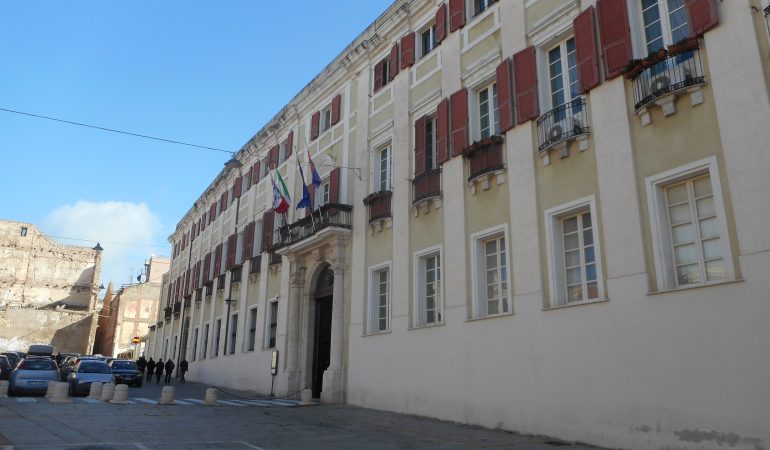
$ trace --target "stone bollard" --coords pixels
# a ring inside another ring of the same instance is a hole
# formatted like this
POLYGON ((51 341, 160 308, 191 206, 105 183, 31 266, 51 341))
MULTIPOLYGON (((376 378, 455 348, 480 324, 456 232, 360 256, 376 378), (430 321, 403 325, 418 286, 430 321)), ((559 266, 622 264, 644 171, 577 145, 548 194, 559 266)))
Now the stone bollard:
POLYGON ((163 405, 167 405, 174 404, 174 386, 163 386, 161 396, 159 404, 163 405))
POLYGON ((216 388, 207 388, 206 390, 205 397, 205 401, 204 405, 207 406, 218 406, 217 393, 217 392, 216 388))
POLYGON ((55 389, 59 382, 55 381, 49 381, 47 387, 47 392, 46 390, 45 398, 49 399, 53 398, 55 389))
POLYGON ((103 386, 101 395, 100 400, 105 402, 110 401, 113 397, 115 390, 115 385, 112 383, 107 383, 103 385, 103 386))
POLYGON ((128 385, 124 384, 120 384, 115 386, 113 398, 108 403, 115 404, 127 404, 128 392, 128 385))
POLYGON ((100 400, 103 388, 104 383, 100 382, 92 382, 90 386, 90 389, 88 397, 90 399, 100 400))
POLYGON ((304 389, 301 391, 300 398, 301 400, 300 405, 306 406, 307 405, 313 405, 317 403, 313 401, 312 394, 312 389, 304 389))
POLYGON ((53 391, 53 396, 49 400, 50 403, 70 403, 68 395, 69 384, 64 382, 51 382, 56 384, 53 391))
POLYGON ((7 380, 0 380, 0 399, 7 398, 9 383, 7 380))

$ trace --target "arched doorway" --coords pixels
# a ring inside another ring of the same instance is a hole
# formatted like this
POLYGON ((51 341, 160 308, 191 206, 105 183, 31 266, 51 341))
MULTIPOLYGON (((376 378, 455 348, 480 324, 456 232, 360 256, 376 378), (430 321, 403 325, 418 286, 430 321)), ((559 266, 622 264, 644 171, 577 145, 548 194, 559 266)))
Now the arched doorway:
POLYGON ((313 296, 315 308, 314 315, 313 353, 312 364, 312 398, 320 398, 323 385, 323 373, 329 367, 330 361, 333 295, 334 273, 328 265, 318 276, 313 296))

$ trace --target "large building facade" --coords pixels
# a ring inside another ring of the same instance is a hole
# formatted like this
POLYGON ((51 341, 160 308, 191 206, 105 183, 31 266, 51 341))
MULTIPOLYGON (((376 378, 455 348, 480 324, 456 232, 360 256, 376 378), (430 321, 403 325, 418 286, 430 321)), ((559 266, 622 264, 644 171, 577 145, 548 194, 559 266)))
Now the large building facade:
POLYGON ((147 356, 190 360, 190 379, 285 396, 310 397, 621 448, 766 448, 769 444, 770 293, 770 182, 770 53, 767 4, 756 0, 499 0, 401 1, 397 1, 268 123, 235 156, 184 216, 171 237, 173 255, 156 320, 148 336, 147 356), (294 208, 304 193, 300 167, 309 183, 308 153, 322 181, 308 189, 315 212, 294 208), (284 180, 293 203, 286 215, 274 212, 274 187, 284 180))

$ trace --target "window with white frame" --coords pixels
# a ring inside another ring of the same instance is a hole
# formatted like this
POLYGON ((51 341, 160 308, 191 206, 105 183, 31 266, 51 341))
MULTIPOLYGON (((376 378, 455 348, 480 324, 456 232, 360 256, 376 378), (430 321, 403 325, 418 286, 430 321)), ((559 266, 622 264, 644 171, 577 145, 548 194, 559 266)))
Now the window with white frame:
POLYGON ((209 325, 207 322, 204 326, 203 330, 204 330, 203 334, 202 351, 201 359, 206 359, 209 341, 209 325))
POLYGON ((252 172, 251 170, 247 170, 243 175, 241 187, 241 191, 244 193, 248 191, 252 184, 252 172))
MULTIPOLYGON (((559 107, 569 102, 580 98, 576 58, 575 38, 571 37, 558 43, 547 51, 549 86, 548 98, 551 109, 559 107)), ((578 100, 572 103, 572 113, 583 108, 578 100)), ((557 121, 564 117, 566 112, 562 111, 557 116, 557 121)))
POLYGON ((549 263, 550 306, 555 307, 603 299, 603 289, 599 256, 598 238, 595 207, 595 198, 591 196, 546 211, 546 223, 548 227, 546 239, 549 263))
POLYGON ((640 6, 643 30, 643 40, 646 50, 650 53, 689 37, 691 33, 687 13, 684 6, 684 0, 639 0, 640 6))
POLYGON ((197 357, 198 339, 199 330, 196 326, 193 330, 192 343, 191 361, 195 361, 197 357))
POLYGON ((270 301, 268 305, 267 324, 265 332, 265 348, 275 348, 276 346, 277 331, 278 313, 278 299, 273 299, 275 300, 270 301))
POLYGON ((484 139, 500 134, 500 127, 498 113, 498 107, 497 88, 496 83, 491 83, 476 92, 478 116, 479 122, 478 121, 479 139, 484 139))
POLYGON ((473 0, 473 15, 475 16, 480 14, 491 7, 495 0, 473 0))
POLYGON ((328 106, 321 111, 320 120, 320 131, 321 133, 331 128, 332 122, 332 117, 331 119, 332 114, 331 105, 328 106))
POLYGON ((230 325, 230 333, 228 345, 230 355, 235 353, 237 333, 238 327, 238 314, 231 314, 230 325))
POLYGON ((320 207, 329 203, 330 199, 330 181, 328 177, 322 181, 321 185, 316 188, 315 193, 314 204, 313 202, 314 208, 320 207))
POLYGON ((260 161, 259 170, 259 180, 263 180, 266 176, 268 171, 268 158, 264 158, 260 161))
POLYGON ((221 327, 222 321, 221 319, 217 319, 215 323, 215 329, 214 331, 215 335, 213 352, 213 356, 218 356, 219 352, 221 332, 221 327))
POLYGON ((436 47, 436 43, 435 24, 431 24, 420 32, 419 33, 419 57, 421 58, 427 55, 436 47))
POLYGON ((722 196, 716 161, 713 157, 688 165, 680 171, 674 170, 646 180, 653 235, 656 270, 659 289, 672 289, 716 283, 735 278, 734 274, 722 196))
POLYGON ((512 312, 509 289, 508 262, 506 246, 506 233, 504 229, 500 228, 473 236, 474 252, 475 317, 485 317, 503 314, 507 314, 512 312))
POLYGON ((426 122, 425 137, 426 135, 425 152, 425 170, 431 170, 438 168, 437 150, 437 126, 436 115, 427 118, 426 122))
POLYGON ((387 265, 370 269, 370 298, 368 311, 369 315, 368 328, 369 334, 374 334, 388 331, 390 326, 390 267, 387 265))
POLYGON ((372 168, 374 172, 373 181, 374 181, 373 192, 392 191, 392 172, 391 149, 390 144, 374 151, 372 168))
POLYGON ((247 351, 254 351, 256 344, 256 340, 257 332, 256 334, 257 324, 257 314, 258 310, 257 307, 254 307, 249 310, 249 333, 247 343, 247 351))
POLYGON ((427 326, 443 323, 443 308, 441 282, 441 255, 439 249, 433 249, 421 254, 417 255, 416 270, 417 268, 416 284, 417 314, 417 326, 427 326))
POLYGON ((240 266, 243 262, 243 256, 245 248, 245 230, 238 233, 236 240, 236 245, 235 264, 240 266))

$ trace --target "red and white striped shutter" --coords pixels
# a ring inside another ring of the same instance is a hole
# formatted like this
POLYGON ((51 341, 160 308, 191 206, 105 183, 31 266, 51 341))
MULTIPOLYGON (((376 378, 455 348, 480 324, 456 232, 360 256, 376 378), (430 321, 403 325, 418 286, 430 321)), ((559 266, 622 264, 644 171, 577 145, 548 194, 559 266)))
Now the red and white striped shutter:
POLYGON ((235 263, 236 252, 237 240, 237 234, 234 233, 228 237, 227 258, 226 269, 228 270, 234 267, 235 263))
POLYGON ((449 120, 450 112, 449 110, 449 98, 445 98, 438 104, 437 113, 437 156, 439 164, 442 164, 449 159, 449 129, 450 131, 449 120))
POLYGON ((243 257, 245 261, 253 257, 253 248, 255 229, 255 222, 252 222, 247 225, 245 234, 244 253, 243 257))
POLYGON ((535 48, 531 46, 516 53, 513 57, 515 100, 517 123, 522 124, 538 117, 539 111, 537 85, 536 58, 535 48))
POLYGON ((463 88, 451 95, 450 101, 451 113, 451 139, 452 157, 461 155, 463 150, 469 145, 468 120, 468 92, 466 88, 463 88))
MULTIPOLYGON (((376 92, 383 87, 383 80, 382 76, 383 74, 383 70, 384 60, 375 64, 374 69, 374 85, 373 92, 376 92)), ((312 123, 311 125, 311 136, 312 134, 312 123)), ((320 112, 319 117, 320 119, 320 112)))
POLYGON ((393 80, 399 72, 399 45, 396 41, 391 49, 390 55, 389 70, 390 80, 393 80))
POLYGON ((238 199, 241 195, 243 180, 243 178, 244 177, 240 176, 235 179, 233 187, 233 197, 238 199))
POLYGON ((425 172, 426 164, 425 158, 426 142, 426 130, 427 116, 423 116, 415 121, 414 128, 415 136, 414 159, 414 177, 421 175, 425 172))
POLYGON ((401 39, 401 64, 400 68, 403 70, 413 65, 415 61, 415 33, 409 33, 401 39))
POLYGON ((619 76, 632 57, 632 49, 626 0, 598 0, 596 4, 598 19, 602 52, 606 79, 611 79, 619 76))
POLYGON ((453 32, 465 26, 466 21, 465 12, 465 0, 449 0, 449 14, 450 32, 453 32))
POLYGON ((339 203, 340 181, 340 168, 336 167, 330 172, 329 179, 329 189, 330 187, 329 196, 329 203, 339 203))
POLYGON ((446 8, 446 4, 442 3, 439 7, 436 13, 435 20, 435 37, 437 45, 441 43, 446 37, 446 19, 447 13, 446 8))
POLYGON ((594 6, 590 6, 573 20, 573 27, 576 50, 579 85, 579 91, 584 94, 599 84, 600 80, 598 61, 598 52, 596 42, 596 30, 594 18, 594 6))
POLYGON ((319 136, 320 116, 320 111, 316 111, 311 117, 311 140, 315 140, 319 136))
POLYGON ((341 111, 341 95, 339 94, 333 98, 331 106, 331 124, 336 125, 340 121, 341 111))
POLYGON ((274 216, 275 214, 273 210, 270 210, 265 213, 263 217, 262 242, 262 250, 266 251, 272 246, 273 232, 274 216))
POLYGON ((293 130, 291 130, 288 135, 287 137, 286 144, 286 156, 287 160, 292 154, 293 152, 293 130))
POLYGON ((496 68, 496 78, 498 101, 498 106, 500 126, 503 133, 514 127, 514 116, 512 96, 511 58, 507 58, 496 68))
POLYGON ((716 0, 685 0, 685 7, 688 17, 690 27, 693 36, 701 35, 718 24, 719 20, 718 13, 718 6, 716 0))

